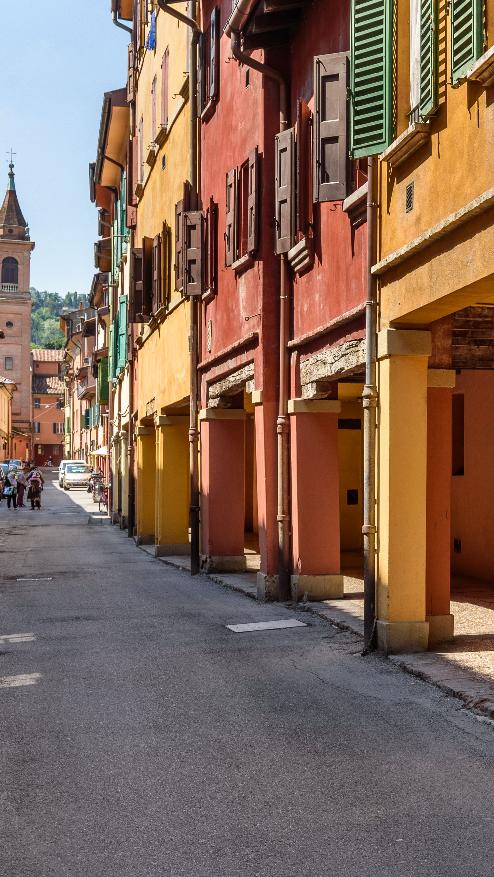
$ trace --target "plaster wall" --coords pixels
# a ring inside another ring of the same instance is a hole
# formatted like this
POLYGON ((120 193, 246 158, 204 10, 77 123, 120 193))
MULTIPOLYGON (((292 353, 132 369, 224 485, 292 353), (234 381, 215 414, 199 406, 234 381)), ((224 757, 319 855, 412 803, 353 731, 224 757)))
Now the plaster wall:
POLYGON ((0 373, 14 381, 19 389, 14 393, 13 404, 13 422, 28 424, 31 419, 31 376, 30 353, 31 329, 31 300, 28 294, 0 294, 0 328, 5 332, 5 338, 1 344, 0 373), (13 357, 13 370, 5 370, 5 357, 13 357), (13 322, 13 328, 7 327, 6 322, 13 322))

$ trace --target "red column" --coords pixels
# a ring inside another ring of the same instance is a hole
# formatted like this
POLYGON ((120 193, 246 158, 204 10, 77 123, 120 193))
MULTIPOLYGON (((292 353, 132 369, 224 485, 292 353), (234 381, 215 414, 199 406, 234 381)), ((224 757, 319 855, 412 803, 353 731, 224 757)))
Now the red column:
POLYGON ((237 571, 244 568, 245 466, 245 434, 244 411, 220 410, 211 413, 211 419, 204 419, 201 423, 201 505, 202 551, 205 568, 209 569, 237 571))
POLYGON ((340 571, 340 530, 338 448, 337 444, 339 403, 293 400, 291 419, 292 513, 292 540, 293 564, 292 591, 297 598, 306 594, 313 599, 322 599, 343 596, 343 581, 340 571))
MULTIPOLYGON (((453 637, 453 617, 450 613, 450 597, 451 511, 452 424, 452 386, 428 386, 427 461, 426 546, 426 611, 429 624, 429 645, 453 637)), ((441 377, 432 370, 429 373, 434 381, 440 381, 441 377)), ((446 376, 452 374, 446 371, 446 376)))
POLYGON ((258 511, 259 546, 261 558, 260 572, 258 578, 258 594, 261 599, 274 599, 277 595, 278 553, 277 514, 277 459, 276 434, 277 406, 275 402, 264 403, 255 407, 256 455, 258 511))

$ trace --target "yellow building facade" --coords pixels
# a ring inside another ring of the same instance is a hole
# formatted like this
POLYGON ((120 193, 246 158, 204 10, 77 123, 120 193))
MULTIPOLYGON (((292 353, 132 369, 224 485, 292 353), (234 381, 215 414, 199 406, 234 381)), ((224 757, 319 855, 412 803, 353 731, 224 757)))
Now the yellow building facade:
POLYGON ((189 550, 189 405, 190 380, 189 351, 190 304, 178 289, 173 265, 176 233, 176 205, 183 199, 189 174, 189 133, 188 66, 189 28, 152 3, 147 11, 142 3, 140 29, 135 40, 130 74, 133 117, 134 189, 137 219, 133 235, 133 249, 139 256, 139 270, 142 274, 143 315, 134 306, 136 363, 135 385, 136 391, 136 537, 139 542, 154 545, 156 554, 187 554, 189 550))
POLYGON ((8 378, 0 377, 0 461, 4 461, 10 459, 12 452, 12 442, 13 438, 12 431, 12 406, 13 396, 16 386, 14 382, 8 378))
POLYGON ((377 261, 371 270, 378 283, 377 324, 378 435, 376 501, 377 525, 377 630, 379 645, 386 651, 421 650, 452 636, 454 620, 449 608, 451 572, 469 573, 466 559, 479 551, 478 532, 492 523, 477 516, 484 505, 491 469, 489 449, 480 443, 481 415, 473 403, 475 389, 483 379, 485 403, 492 404, 490 381, 493 365, 489 343, 494 337, 491 317, 494 298, 494 2, 464 4, 439 0, 438 5, 398 0, 394 7, 397 64, 393 86, 395 140, 380 154, 377 166, 378 236, 377 261), (456 523, 455 501, 459 505, 476 467, 484 467, 485 486, 474 499, 470 489, 470 522, 456 523))

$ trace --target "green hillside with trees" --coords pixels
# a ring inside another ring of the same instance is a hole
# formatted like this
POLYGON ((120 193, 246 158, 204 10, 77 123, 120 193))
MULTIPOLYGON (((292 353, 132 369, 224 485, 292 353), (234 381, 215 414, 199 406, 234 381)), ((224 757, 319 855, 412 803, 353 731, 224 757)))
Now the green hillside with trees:
POLYGON ((32 301, 32 327, 31 346, 52 349, 62 348, 64 343, 64 337, 59 327, 59 321, 60 313, 65 309, 69 310, 78 308, 80 303, 87 304, 87 297, 76 292, 67 292, 64 297, 56 293, 52 293, 31 288, 30 290, 32 301))

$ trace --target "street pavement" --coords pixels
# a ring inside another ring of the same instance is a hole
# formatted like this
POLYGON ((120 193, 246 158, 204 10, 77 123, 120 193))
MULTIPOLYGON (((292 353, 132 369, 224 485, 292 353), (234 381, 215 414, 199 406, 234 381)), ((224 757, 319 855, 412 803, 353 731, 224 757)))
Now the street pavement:
POLYGON ((0 509, 1 584, 0 588, 0 877, 238 877, 494 877, 494 724, 378 656, 361 657, 359 638, 318 618, 277 605, 261 605, 210 580, 167 567, 139 549, 121 531, 92 517, 94 506, 87 494, 46 485, 42 511, 0 509), (304 627, 236 633, 225 625, 286 619, 306 622, 304 627))

